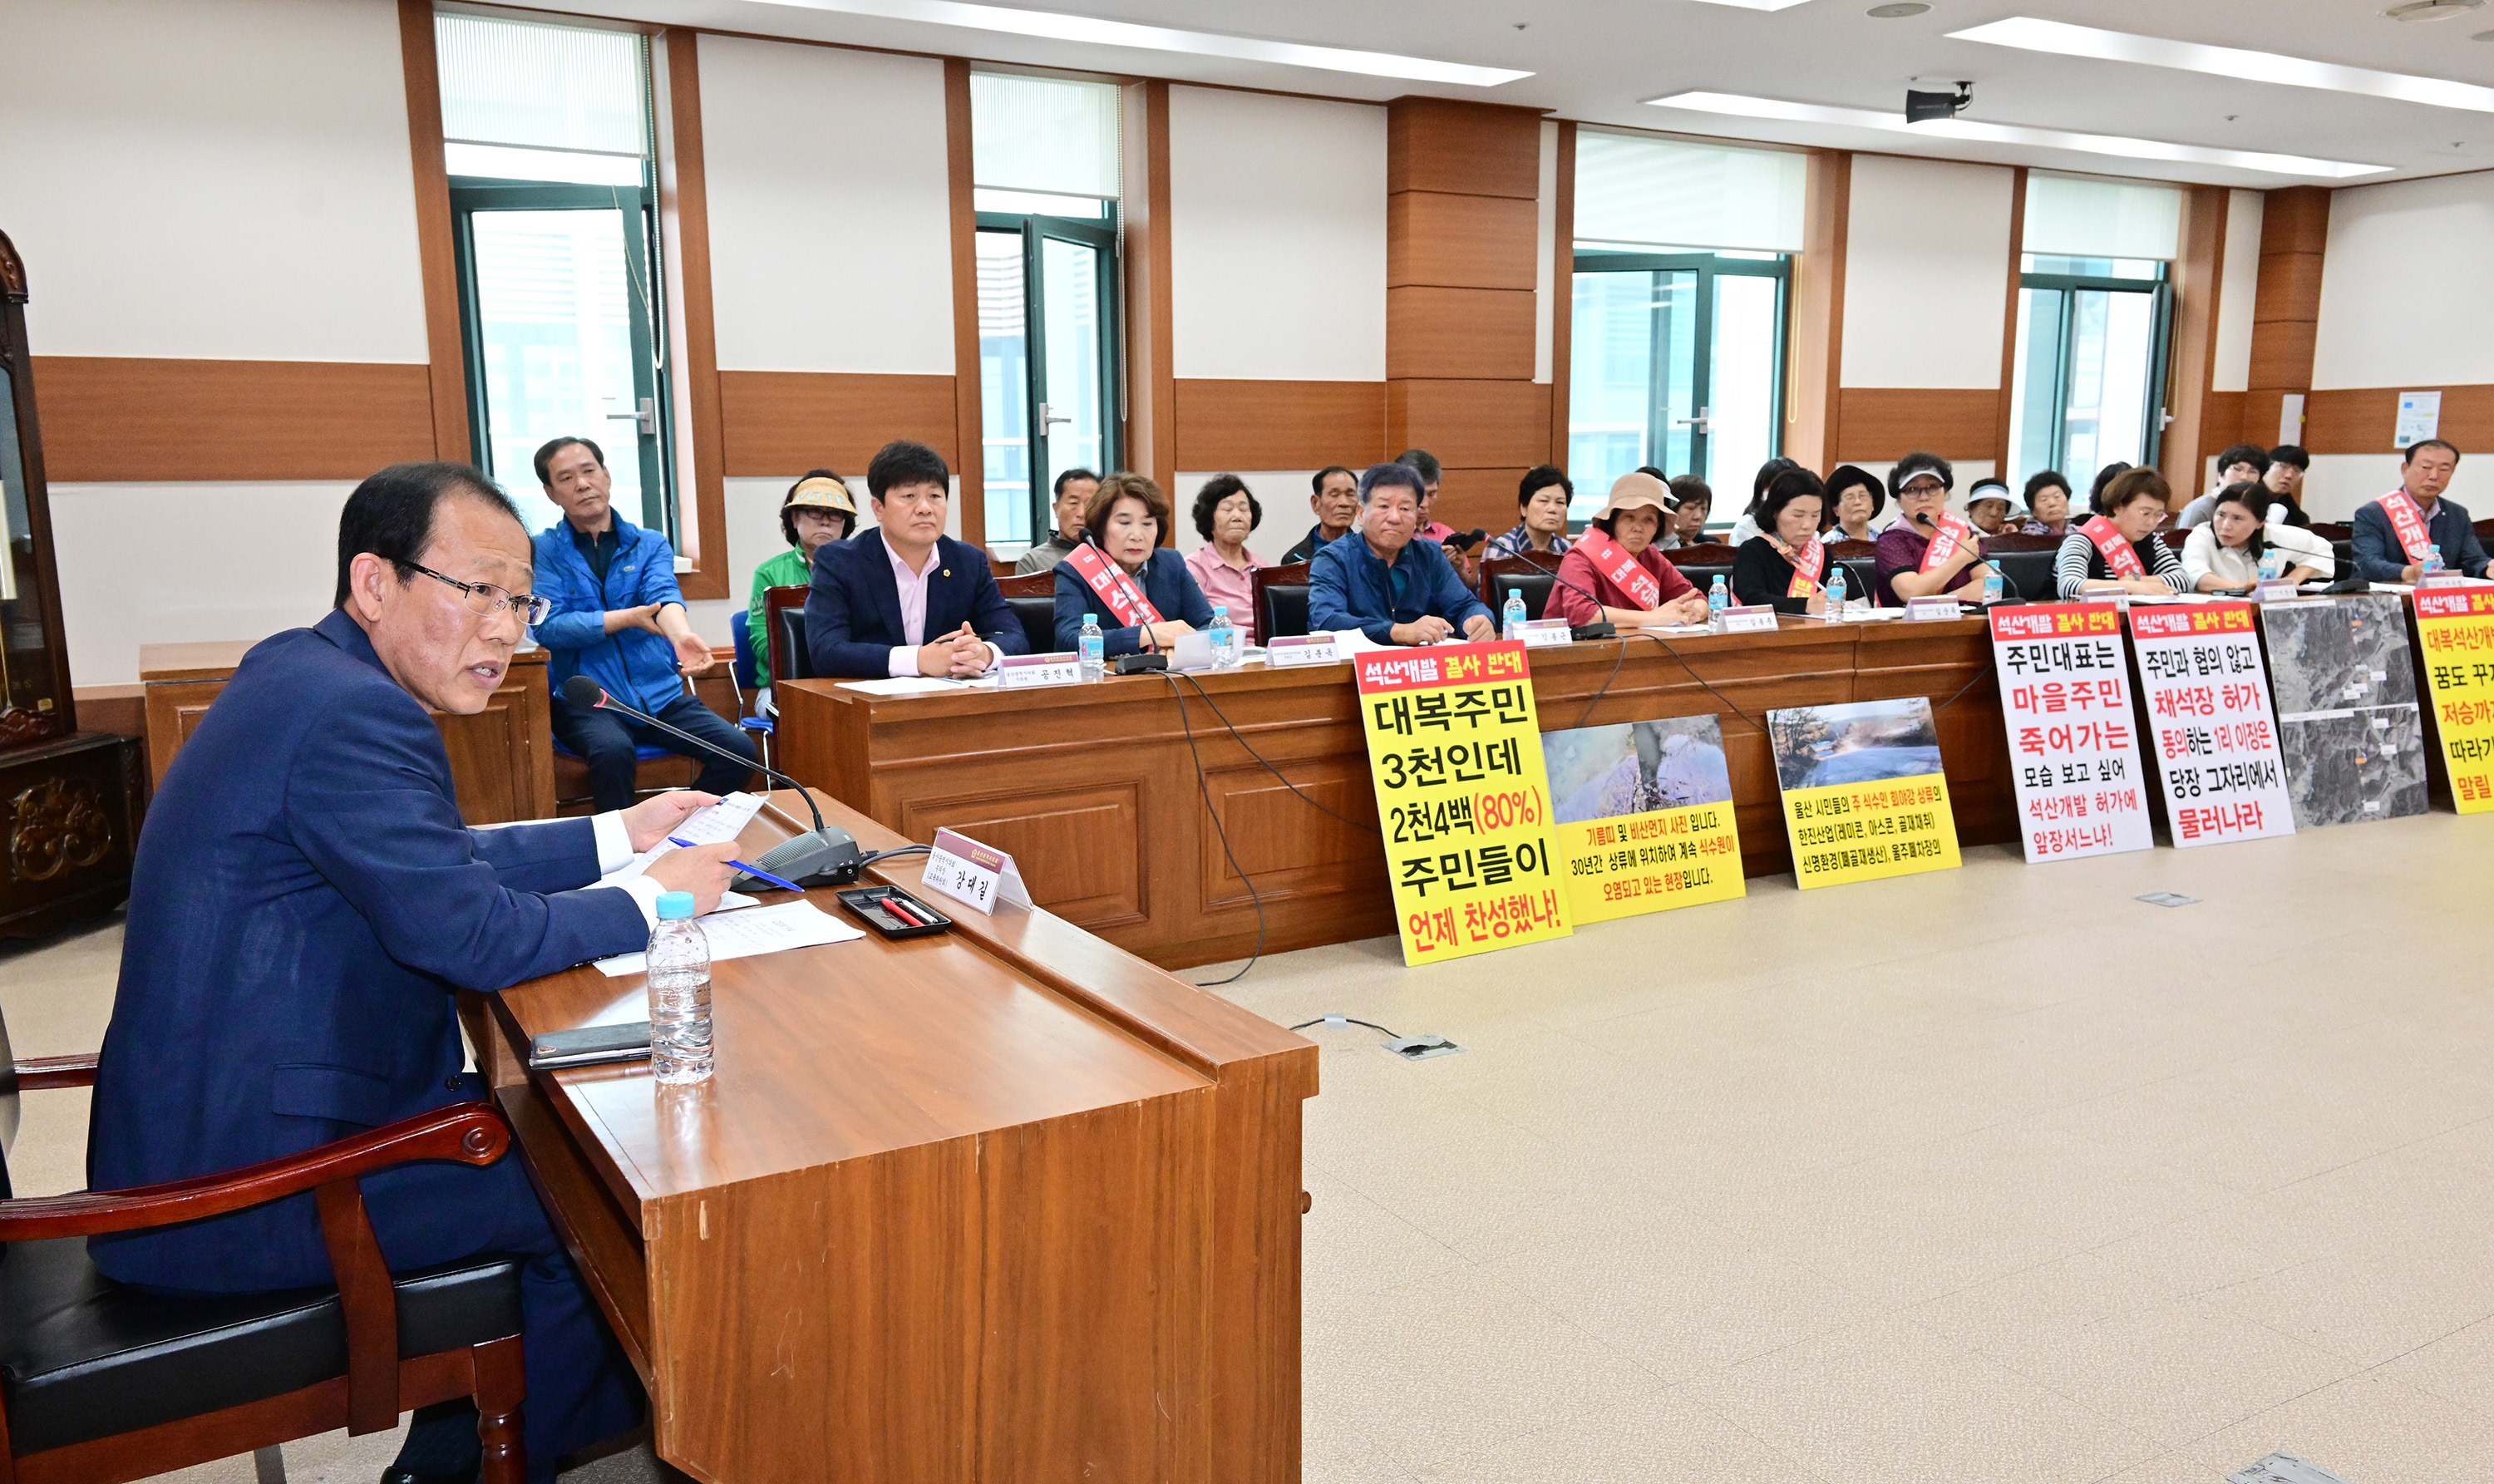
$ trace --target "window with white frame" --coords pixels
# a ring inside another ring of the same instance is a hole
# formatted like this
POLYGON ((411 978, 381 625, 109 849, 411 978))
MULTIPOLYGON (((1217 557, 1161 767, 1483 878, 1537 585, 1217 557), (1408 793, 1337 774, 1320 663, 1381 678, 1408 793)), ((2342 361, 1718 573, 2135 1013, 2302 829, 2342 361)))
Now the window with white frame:
POLYGON ((2158 455, 2165 414, 2172 298, 2169 265, 2178 247, 2182 192, 2160 184, 2031 172, 2028 177, 2012 384, 2011 469, 2003 472, 2015 484, 2043 469, 2056 470, 2081 490, 2107 464, 2153 465, 2158 455))
POLYGON ((629 31, 441 13, 435 22, 472 439, 476 463, 510 493, 535 527, 550 526, 562 512, 543 497, 532 464, 536 448, 556 437, 588 438, 604 453, 618 511, 678 540, 672 475, 668 339, 657 219, 650 61, 645 37, 629 31))
POLYGON ((1579 491, 1575 521, 1590 515, 1617 475, 1646 466, 1746 489, 1756 467, 1781 451, 1790 256, 1801 248, 1806 162, 1802 155, 1588 130, 1577 136, 1568 409, 1568 468, 1579 491))
POLYGON ((975 71, 970 76, 987 539, 993 543, 1029 543, 1049 530, 1049 492, 1056 474, 1075 468, 1106 472, 1118 463, 1120 421, 1118 333, 1121 166, 1118 89, 1110 83, 975 71))

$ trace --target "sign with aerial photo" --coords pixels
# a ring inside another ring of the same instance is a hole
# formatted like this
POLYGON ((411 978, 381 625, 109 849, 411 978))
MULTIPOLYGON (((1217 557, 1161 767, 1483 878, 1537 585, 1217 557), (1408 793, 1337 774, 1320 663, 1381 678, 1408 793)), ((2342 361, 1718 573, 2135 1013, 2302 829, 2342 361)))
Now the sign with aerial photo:
POLYGON ((1931 701, 1914 698, 1778 710, 1766 713, 1799 887, 1803 889, 1957 867, 1961 860, 1931 701))
POLYGON ((2402 597, 2391 593, 2362 593, 2261 604, 2260 616, 2295 821, 2299 829, 2421 814, 2428 806, 2423 736, 2402 597))
POLYGON ((1554 811, 1553 835, 1566 879, 1572 922, 1587 923, 1743 896, 1746 889, 1718 718, 1707 715, 1549 732, 1541 740, 1554 811))

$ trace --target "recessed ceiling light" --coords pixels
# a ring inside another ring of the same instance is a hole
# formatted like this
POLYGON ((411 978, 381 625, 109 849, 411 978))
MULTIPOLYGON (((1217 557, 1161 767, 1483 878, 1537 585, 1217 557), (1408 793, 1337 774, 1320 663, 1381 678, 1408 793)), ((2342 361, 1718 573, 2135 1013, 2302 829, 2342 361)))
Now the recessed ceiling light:
POLYGON ((1872 7, 1867 12, 1868 15, 1877 18, 1903 18, 1923 15, 1931 10, 1931 5, 1921 0, 1900 0, 1900 3, 1881 4, 1872 7))
POLYGON ((998 32, 1054 40, 1302 67, 1380 76, 1488 88, 1534 76, 1532 72, 1467 65, 1390 53, 1274 41, 953 0, 763 0, 771 4, 834 13, 998 32))
POLYGON ((2322 89, 2479 111, 2494 111, 2494 88, 2448 80, 2338 65, 2263 51, 2176 41, 2023 16, 2017 16, 1951 33, 1948 37, 2044 52, 2172 68, 2246 80, 2322 89))
POLYGON ((2469 13, 2480 7, 2484 0, 2410 0, 2406 3, 2392 6, 2381 13, 2386 16, 2404 22, 2421 22, 2445 20, 2469 13))
POLYGON ((1704 3, 1718 4, 1761 11, 1777 11, 1804 3, 1804 0, 1704 0, 1704 3))
POLYGON ((1698 91, 1644 101, 1651 106, 1735 116, 1868 129, 1926 137, 2058 149, 2116 157, 2219 167, 2285 175, 2340 178, 2388 171, 2393 167, 2333 161, 2282 154, 2235 150, 2139 138, 1972 121, 1961 118, 1909 125, 1897 113, 1698 91))

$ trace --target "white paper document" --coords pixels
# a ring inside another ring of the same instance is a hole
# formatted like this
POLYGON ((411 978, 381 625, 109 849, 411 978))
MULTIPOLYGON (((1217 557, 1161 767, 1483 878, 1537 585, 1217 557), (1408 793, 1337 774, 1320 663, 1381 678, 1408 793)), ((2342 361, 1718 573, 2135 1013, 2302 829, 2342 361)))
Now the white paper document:
POLYGON ((839 682, 839 688, 848 688, 874 695, 897 697, 940 693, 965 688, 966 681, 923 677, 900 677, 839 682))
MULTIPOLYGON (((763 805, 761 797, 738 791, 723 797, 719 803, 697 811, 679 824, 670 835, 699 846, 735 840, 763 805)), ((662 839, 655 846, 635 856, 631 862, 601 878, 602 883, 643 874, 651 863, 677 848, 669 839, 662 839)), ((748 905, 756 899, 745 896, 737 905, 748 905)))
MULTIPOLYGON (((709 942, 712 962, 860 939, 864 932, 834 918, 803 899, 723 915, 714 914, 698 919, 709 942)), ((637 952, 595 961, 598 970, 611 978, 645 972, 647 954, 637 952)))

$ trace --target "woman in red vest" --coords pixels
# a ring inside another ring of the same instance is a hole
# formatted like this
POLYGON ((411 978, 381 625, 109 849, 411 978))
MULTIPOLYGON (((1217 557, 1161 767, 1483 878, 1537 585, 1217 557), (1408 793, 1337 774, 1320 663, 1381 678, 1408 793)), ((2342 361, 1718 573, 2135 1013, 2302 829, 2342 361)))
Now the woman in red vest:
POLYGON ((1633 471, 1616 479, 1605 506, 1593 517, 1586 531, 1561 560, 1548 611, 1577 624, 1607 621, 1621 627, 1647 627, 1703 622, 1707 616, 1707 598, 1663 557, 1655 543, 1671 503, 1663 483, 1648 474, 1633 471))

